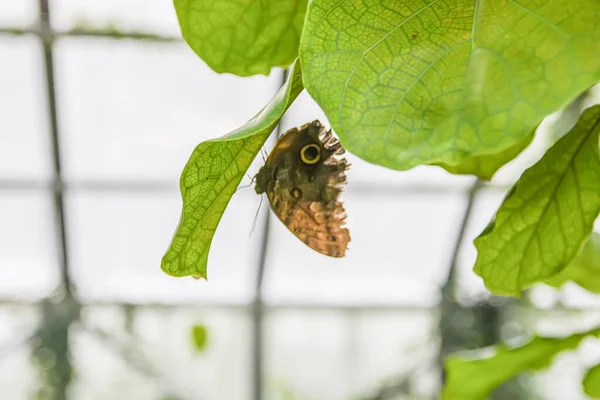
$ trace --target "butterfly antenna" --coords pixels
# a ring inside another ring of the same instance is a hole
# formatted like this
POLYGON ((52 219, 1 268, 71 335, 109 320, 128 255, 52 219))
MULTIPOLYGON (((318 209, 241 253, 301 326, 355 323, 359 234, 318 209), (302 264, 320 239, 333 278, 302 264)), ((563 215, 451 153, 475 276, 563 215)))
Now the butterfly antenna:
POLYGON ((257 221, 262 204, 264 196, 261 195, 261 198, 258 209, 255 216, 251 229, 249 237, 250 238, 252 234, 255 229, 257 221))
POLYGON ((261 155, 263 159, 263 162, 266 162, 267 154, 265 149, 263 148, 265 147, 261 147, 261 155))
POLYGON ((256 177, 251 177, 247 174, 245 175, 251 180, 249 184, 247 185, 241 186, 236 189, 236 192, 241 189, 244 189, 249 187, 253 185, 255 178, 256 177))

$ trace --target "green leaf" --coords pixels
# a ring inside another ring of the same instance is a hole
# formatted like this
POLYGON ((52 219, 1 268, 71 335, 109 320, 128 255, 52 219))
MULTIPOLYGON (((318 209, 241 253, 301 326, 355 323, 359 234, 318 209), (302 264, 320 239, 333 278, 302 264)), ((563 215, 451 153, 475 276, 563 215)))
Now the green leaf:
POLYGON ((309 4, 300 47, 306 89, 322 108, 346 149, 367 161, 402 171, 421 164, 442 165, 450 171, 470 172, 486 178, 528 142, 527 138, 545 116, 564 107, 581 92, 600 80, 600 9, 598 0, 458 0, 452 1, 312 0, 309 4), (489 165, 482 166, 472 159, 509 150, 514 150, 489 165))
POLYGON ((582 340, 588 336, 600 336, 600 329, 594 329, 589 331, 558 339, 554 338, 535 337, 528 343, 520 347, 510 349, 505 346, 499 346, 495 348, 495 354, 489 357, 476 359, 455 355, 448 357, 445 362, 445 367, 447 374, 447 379, 442 394, 442 400, 484 400, 498 386, 522 372, 530 370, 539 370, 549 366, 554 356, 562 351, 574 349, 579 345, 582 340))
POLYGON ((196 325, 192 327, 191 336, 192 342, 196 351, 201 353, 205 349, 207 341, 207 328, 202 325, 196 325))
POLYGON ((180 181, 180 188, 183 200, 183 207, 181 219, 171 243, 162 260, 161 268, 165 273, 177 277, 190 276, 206 278, 207 262, 211 242, 217 226, 226 207, 248 168, 263 144, 289 106, 303 89, 300 65, 297 61, 293 66, 287 82, 283 85, 272 100, 260 112, 241 127, 219 138, 204 142, 197 146, 184 168, 180 181))
POLYGON ((588 370, 582 382, 585 394, 593 398, 600 398, 600 365, 597 365, 588 370))
POLYGON ((600 294, 600 234, 593 233, 584 246, 581 251, 563 271, 545 280, 544 283, 557 288, 561 287, 565 282, 572 281, 588 291, 595 293, 600 294))
POLYGON ((223 73, 227 72, 241 76, 260 74, 268 75, 272 67, 278 66, 285 67, 291 64, 298 55, 298 47, 308 0, 173 0, 183 37, 192 49, 216 72, 223 73))
POLYGON ((486 180, 490 180, 498 169, 509 161, 516 157, 522 150, 530 144, 534 135, 534 131, 530 134, 514 145, 502 151, 485 155, 477 155, 465 157, 460 164, 456 165, 440 164, 441 167, 454 174, 475 174, 480 178, 486 180))
POLYGON ((483 278, 487 288, 495 294, 519 296, 521 290, 560 272, 571 262, 591 234, 594 222, 600 210, 600 158, 598 144, 600 129, 600 106, 595 106, 586 110, 574 128, 547 151, 540 161, 524 172, 498 210, 495 219, 474 242, 479 254, 473 270, 483 278))

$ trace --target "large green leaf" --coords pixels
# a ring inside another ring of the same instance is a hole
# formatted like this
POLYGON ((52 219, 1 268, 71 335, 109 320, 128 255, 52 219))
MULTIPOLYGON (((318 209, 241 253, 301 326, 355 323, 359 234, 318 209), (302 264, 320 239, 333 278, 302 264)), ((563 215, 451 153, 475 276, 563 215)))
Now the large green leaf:
POLYGON ((540 161, 524 172, 497 212, 495 219, 474 242, 479 254, 473 270, 483 278, 486 286, 492 293, 518 296, 522 289, 552 276, 563 270, 577 254, 592 232, 593 224, 600 210, 600 157, 598 143, 600 131, 600 105, 586 110, 574 128, 546 152, 540 161))
POLYGON ((242 76, 261 74, 268 75, 272 67, 290 65, 297 56, 300 36, 306 11, 307 0, 174 0, 174 3, 183 37, 194 51, 215 71, 221 73, 226 72, 242 76))
POLYGON ((207 262, 211 242, 218 224, 227 205, 248 168, 263 144, 289 106, 303 89, 300 66, 296 61, 287 81, 263 110, 241 127, 217 139, 206 141, 197 146, 183 170, 180 182, 180 187, 183 200, 182 216, 172 241, 162 260, 161 269, 168 274, 177 277, 190 276, 206 278, 207 262))
POLYGON ((456 355, 448 357, 445 363, 445 367, 447 374, 447 380, 442 393, 442 400, 485 400, 495 388, 520 373, 530 370, 537 370, 545 368, 550 365, 553 357, 560 352, 576 348, 585 337, 592 336, 600 336, 600 328, 558 339, 552 338, 536 337, 528 343, 520 347, 510 349, 505 346, 500 346, 496 348, 495 354, 489 357, 477 359, 456 355))
POLYGON ((405 170, 420 164, 442 165, 450 171, 471 172, 486 179, 506 161, 506 155, 483 165, 474 158, 510 150, 510 155, 515 154, 529 143, 528 137, 545 116, 565 106, 576 96, 600 79, 600 0, 431 0, 409 1, 361 0, 312 0, 309 5, 300 46, 300 58, 303 66, 305 87, 323 109, 347 150, 368 161, 394 169, 405 170))
POLYGON ((593 233, 580 252, 564 270, 557 274, 545 280, 544 283, 559 288, 565 283, 571 281, 577 284, 588 291, 600 294, 600 234, 593 233))
POLYGON ((596 365, 588 370, 584 378, 582 383, 583 385, 584 391, 588 396, 596 399, 600 398, 600 365, 596 365))

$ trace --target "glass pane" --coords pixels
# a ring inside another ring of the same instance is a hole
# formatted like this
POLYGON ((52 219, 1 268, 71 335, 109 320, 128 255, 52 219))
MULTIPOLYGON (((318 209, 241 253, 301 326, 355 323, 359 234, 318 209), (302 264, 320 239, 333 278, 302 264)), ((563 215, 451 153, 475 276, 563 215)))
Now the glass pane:
POLYGON ((83 29, 114 29, 126 31, 145 32, 175 36, 180 36, 180 31, 172 1, 156 0, 105 0, 101 1, 89 0, 51 0, 52 24, 55 29, 62 31, 78 28, 83 29))
POLYGON ((165 180, 176 185, 184 165, 197 144, 206 139, 220 136, 246 122, 269 101, 281 83, 281 74, 243 79, 228 75, 219 75, 208 69, 186 45, 94 39, 62 39, 56 46, 57 86, 62 134, 64 167, 66 178, 73 180, 97 179, 147 181, 165 180))
POLYGON ((349 327, 352 337, 351 347, 354 351, 356 371, 352 378, 355 394, 362 395, 375 392, 385 384, 392 382, 397 382, 403 377, 409 382, 415 393, 427 398, 434 398, 439 384, 439 371, 436 367, 436 353, 438 340, 437 333, 438 316, 434 310, 416 310, 362 312, 351 318, 349 327))
POLYGON ((235 400, 248 398, 250 391, 250 329, 248 315, 243 312, 206 309, 137 308, 131 313, 115 307, 93 307, 83 310, 82 319, 85 328, 75 330, 73 336, 73 355, 78 379, 72 389, 73 398, 84 400, 94 400, 119 398, 154 399, 166 398, 168 394, 180 399, 212 399, 235 400), (207 330, 207 344, 202 352, 196 352, 191 343, 191 327, 201 323, 207 330))
POLYGON ((248 192, 235 195, 223 217, 213 241, 209 258, 208 281, 185 278, 178 279, 168 276, 160 270, 160 263, 178 222, 181 209, 180 196, 176 193, 132 193, 77 192, 69 194, 67 203, 71 212, 69 216, 69 247, 79 296, 87 301, 113 299, 135 302, 173 302, 197 300, 232 303, 245 303, 251 298, 254 272, 258 261, 262 227, 259 222, 251 238, 248 238, 258 204, 258 197, 248 192))
POLYGON ((436 348, 433 334, 437 320, 430 310, 372 312, 342 311, 293 311, 269 311, 266 328, 266 341, 269 345, 266 355, 266 382, 269 400, 292 398, 318 400, 365 398, 375 398, 373 394, 384 383, 405 376, 415 385, 415 391, 431 396, 433 388, 423 384, 425 376, 438 373, 431 368, 432 358, 431 349, 436 348))
POLYGON ((273 302, 288 301, 333 304, 398 304, 431 305, 437 301, 439 285, 445 281, 449 262, 466 203, 466 196, 462 194, 439 194, 435 196, 411 193, 393 196, 388 193, 349 191, 345 196, 352 241, 348 252, 344 258, 336 259, 326 257, 310 249, 293 235, 273 215, 269 238, 265 292, 268 300, 273 302))
POLYGON ((108 347, 95 336, 80 327, 75 327, 70 329, 70 350, 76 376, 70 387, 70 392, 74 398, 84 400, 97 400, 111 398, 125 398, 160 399, 164 392, 157 377, 152 378, 143 374, 137 369, 132 367, 121 357, 121 351, 125 357, 127 349, 108 347))
POLYGON ((37 374, 30 360, 30 350, 28 346, 21 346, 13 350, 10 354, 0 358, 0 384, 2 388, 2 396, 6 399, 26 399, 31 398, 30 396, 35 394, 37 374))
POLYGON ((57 249, 57 244, 55 240, 54 217, 50 195, 43 191, 28 191, 24 192, 2 191, 0 197, 0 250, 0 298, 39 299, 47 296, 59 285, 59 273, 57 249))
POLYGON ((34 0, 0 0, 0 27, 27 27, 34 24, 37 18, 37 2, 34 0))
POLYGON ((28 399, 35 391, 37 374, 30 356, 30 346, 27 340, 35 330, 39 321, 39 315, 35 307, 12 305, 1 305, 0 310, 0 389, 3 399, 28 399))
POLYGON ((484 229, 491 221, 506 194, 507 189, 493 188, 479 190, 475 196, 470 216, 459 251, 456 265, 460 299, 467 301, 474 300, 480 297, 489 295, 489 292, 485 288, 482 279, 472 271, 476 260, 477 252, 472 240, 479 236, 484 229))
POLYGON ((50 176, 49 121, 47 117, 45 84, 41 45, 35 37, 31 36, 16 37, 10 36, 0 36, 0 63, 2 70, 0 77, 0 125, 0 179, 18 180, 23 179, 46 179, 50 176))
POLYGON ((12 350, 16 350, 19 345, 27 345, 26 340, 33 335, 37 328, 40 321, 40 316, 37 308, 28 305, 6 304, 0 305, 0 350, 0 358, 12 350))
POLYGON ((332 311, 318 311, 308 312, 288 310, 284 312, 270 312, 266 321, 265 334, 265 341, 269 346, 266 351, 266 384, 270 393, 269 400, 276 400, 288 398, 295 398, 317 400, 350 398, 351 392, 346 382, 350 379, 351 366, 349 358, 349 333, 347 329, 347 322, 344 314, 332 311))

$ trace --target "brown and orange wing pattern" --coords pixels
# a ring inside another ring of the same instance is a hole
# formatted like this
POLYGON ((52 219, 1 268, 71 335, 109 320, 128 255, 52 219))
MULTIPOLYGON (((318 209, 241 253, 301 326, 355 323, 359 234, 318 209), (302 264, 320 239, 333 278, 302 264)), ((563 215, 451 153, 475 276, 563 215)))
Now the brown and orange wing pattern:
POLYGON ((338 201, 324 202, 310 202, 280 193, 269 193, 268 196, 273 210, 278 217, 291 232, 308 246, 322 254, 333 257, 343 257, 350 241, 349 231, 345 226, 346 214, 342 203, 338 201))
POLYGON ((333 257, 344 257, 350 238, 349 230, 345 227, 346 215, 344 208, 339 198, 347 181, 345 173, 349 166, 344 156, 344 150, 338 140, 319 121, 315 120, 300 127, 291 129, 280 138, 265 163, 256 176, 256 190, 257 194, 266 193, 273 211, 288 229, 309 247, 322 254, 333 257), (307 159, 303 152, 306 148, 319 149, 312 159, 307 159))

